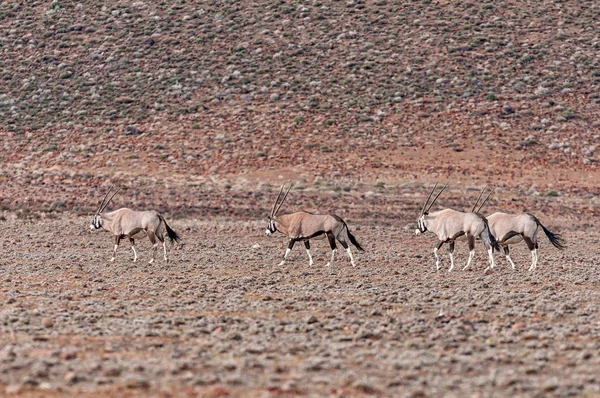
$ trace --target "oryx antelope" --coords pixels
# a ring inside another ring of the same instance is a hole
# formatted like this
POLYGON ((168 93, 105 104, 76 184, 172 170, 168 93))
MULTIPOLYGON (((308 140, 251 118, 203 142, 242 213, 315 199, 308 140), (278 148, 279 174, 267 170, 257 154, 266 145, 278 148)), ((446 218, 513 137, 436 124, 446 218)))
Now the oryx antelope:
POLYGON ((533 270, 537 267, 538 257, 538 233, 540 228, 544 231, 550 242, 557 248, 561 250, 565 248, 565 242, 561 236, 550 231, 533 215, 526 213, 516 215, 512 215, 500 212, 497 212, 487 217, 491 231, 498 239, 498 243, 502 247, 505 257, 510 263, 513 269, 515 269, 515 265, 510 256, 509 245, 516 244, 524 241, 531 252, 532 262, 529 271, 533 270))
POLYGON ((90 227, 91 231, 102 228, 112 233, 114 240, 114 246, 113 255, 110 261, 114 261, 117 249, 122 238, 126 237, 129 239, 134 256, 134 263, 137 259, 137 254, 135 248, 134 236, 143 231, 145 232, 153 246, 153 250, 152 257, 148 263, 152 263, 156 254, 158 244, 157 240, 163 244, 164 259, 167 263, 166 243, 164 237, 163 225, 167 235, 171 242, 178 242, 180 238, 178 234, 169 227, 162 215, 153 210, 147 211, 134 211, 127 208, 123 208, 110 212, 103 212, 117 193, 118 189, 107 199, 112 189, 107 192, 92 220, 90 227))
POLYGON ((325 214, 314 214, 303 211, 290 214, 281 215, 277 215, 287 196, 291 188, 291 184, 283 197, 282 196, 284 186, 282 186, 268 218, 266 233, 268 235, 278 231, 290 238, 283 260, 279 263, 283 266, 296 241, 304 241, 304 243, 309 260, 309 265, 313 265, 313 261, 310 250, 310 245, 309 240, 319 236, 326 235, 328 239, 332 252, 331 259, 326 266, 332 265, 336 251, 336 239, 346 249, 352 265, 355 266, 354 258, 350 249, 348 242, 352 243, 360 251, 364 250, 350 232, 346 223, 339 217, 335 215, 325 214))
POLYGON ((454 251, 455 241, 467 239, 469 250, 469 258, 467 263, 463 270, 466 270, 470 265, 474 256, 475 237, 480 237, 488 252, 489 260, 489 269, 495 266, 493 254, 493 248, 499 249, 498 243, 490 231, 486 218, 477 213, 471 212, 462 212, 449 209, 429 213, 429 211, 439 196, 447 187, 448 183, 441 189, 431 203, 428 202, 437 186, 437 182, 424 203, 418 222, 418 227, 415 231, 416 236, 431 230, 438 237, 439 242, 434 249, 434 253, 436 260, 436 266, 439 271, 440 265, 440 261, 438 252, 444 243, 449 243, 450 247, 450 255, 451 265, 448 271, 452 271, 454 267, 454 251))

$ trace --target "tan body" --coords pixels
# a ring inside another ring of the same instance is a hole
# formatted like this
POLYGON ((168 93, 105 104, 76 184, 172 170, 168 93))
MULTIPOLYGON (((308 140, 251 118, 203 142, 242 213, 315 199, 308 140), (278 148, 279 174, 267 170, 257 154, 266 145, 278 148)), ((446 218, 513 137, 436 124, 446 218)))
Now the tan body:
POLYGON ((529 269, 531 271, 537 267, 538 257, 538 233, 541 228, 543 230, 552 244, 559 249, 564 249, 564 242, 560 235, 553 233, 543 226, 539 220, 533 215, 526 213, 515 215, 498 212, 487 217, 491 232, 497 237, 499 245, 502 247, 505 256, 515 270, 515 265, 510 256, 509 245, 518 244, 524 240, 532 254, 532 263, 529 269))
POLYGON ((477 237, 481 238, 488 252, 490 268, 495 266, 492 250, 492 246, 496 243, 494 237, 490 232, 485 217, 477 213, 469 212, 461 212, 450 209, 446 209, 435 212, 423 214, 419 220, 419 228, 414 232, 418 235, 426 231, 431 231, 438 237, 439 241, 438 245, 434 249, 434 254, 436 258, 436 266, 439 270, 440 262, 437 252, 445 242, 450 244, 450 255, 451 263, 450 272, 454 267, 454 244, 456 240, 467 240, 469 248, 469 258, 467 263, 463 270, 467 269, 470 265, 474 256, 474 244, 477 237))
POLYGON ((304 241, 306 250, 309 258, 309 265, 313 264, 310 248, 309 240, 325 236, 327 236, 332 251, 331 260, 327 264, 329 267, 333 262, 336 250, 336 240, 341 243, 346 250, 353 266, 355 265, 354 259, 348 243, 351 243, 360 250, 364 250, 350 232, 345 222, 339 217, 335 215, 323 214, 314 214, 306 212, 295 212, 297 213, 287 214, 269 218, 269 224, 267 230, 268 235, 276 231, 279 231, 290 238, 289 244, 283 259, 280 265, 284 264, 296 241, 304 241))
POLYGON ((179 237, 167 224, 163 217, 156 211, 152 210, 148 211, 136 211, 126 208, 122 208, 111 212, 99 213, 95 216, 91 226, 91 230, 101 228, 110 232, 113 236, 115 244, 111 261, 115 260, 116 252, 121 239, 125 237, 129 239, 134 255, 134 263, 137 259, 134 237, 138 234, 143 232, 147 235, 153 246, 153 253, 149 262, 152 263, 156 254, 159 240, 163 244, 164 261, 168 261, 166 250, 165 233, 172 242, 177 241, 179 237))

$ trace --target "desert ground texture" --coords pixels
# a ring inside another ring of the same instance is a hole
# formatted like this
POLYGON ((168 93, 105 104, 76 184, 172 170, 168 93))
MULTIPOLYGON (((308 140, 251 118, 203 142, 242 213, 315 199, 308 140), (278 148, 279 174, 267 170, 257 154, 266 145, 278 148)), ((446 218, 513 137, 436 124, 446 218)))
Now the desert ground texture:
POLYGON ((55 1, 0 1, 0 395, 29 397, 88 396, 168 397, 173 396, 318 396, 495 397, 600 396, 600 273, 600 200, 598 196, 600 128, 600 8, 592 2, 562 1, 208 1, 55 1), (555 249, 540 231, 539 267, 530 273, 531 255, 523 243, 512 248, 515 271, 500 253, 495 254, 497 267, 487 272, 487 254, 478 240, 474 265, 462 272, 469 254, 465 242, 456 243, 456 270, 449 272, 448 246, 441 248, 442 270, 436 271, 433 249, 438 240, 431 233, 415 237, 416 222, 426 196, 436 181, 451 183, 432 208, 469 211, 484 185, 497 188, 481 212, 532 213, 568 243, 563 251, 555 249), (343 249, 330 267, 327 239, 312 241, 314 265, 310 266, 302 242, 297 243, 284 267, 279 265, 288 243, 283 235, 265 236, 267 217, 282 183, 295 182, 281 212, 303 210, 340 215, 366 251, 353 250, 357 265, 352 267, 343 249), (122 188, 108 208, 156 209, 181 236, 181 243, 167 246, 169 261, 148 262, 152 248, 147 238, 137 238, 138 262, 125 239, 111 263, 113 242, 108 232, 90 231, 92 216, 111 185, 122 188))

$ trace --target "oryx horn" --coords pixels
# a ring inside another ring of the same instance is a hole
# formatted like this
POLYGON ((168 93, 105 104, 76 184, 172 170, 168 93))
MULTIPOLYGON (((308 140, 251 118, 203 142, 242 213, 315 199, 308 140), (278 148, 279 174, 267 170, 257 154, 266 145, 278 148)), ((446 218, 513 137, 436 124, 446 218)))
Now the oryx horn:
POLYGON ((490 197, 495 190, 496 188, 495 186, 494 188, 490 190, 490 191, 479 207, 476 212, 479 213, 484 205, 490 197))
POLYGON ((428 212, 431 208, 435 202, 441 194, 447 187, 449 183, 449 180, 441 189, 429 205, 426 211, 428 212))
POLYGON ((101 213, 103 212, 114 197, 120 190, 120 188, 116 189, 109 199, 105 202, 99 212, 101 213))
POLYGON ((282 185, 279 192, 275 202, 274 202, 270 215, 271 217, 274 216, 275 210, 280 198, 285 184, 283 185, 282 185))
POLYGON ((111 192, 114 186, 115 185, 111 186, 105 195, 102 201, 101 202, 99 207, 95 214, 97 214, 101 213, 103 209, 103 207, 107 198, 111 192))
POLYGON ((486 189, 487 189, 487 185, 486 184, 480 193, 479 196, 473 206, 471 212, 475 212, 475 208, 476 208, 478 203, 486 189))
POLYGON ((426 200, 422 208, 421 214, 423 214, 425 213, 428 202, 436 188, 439 181, 436 181, 436 182, 433 188, 430 192, 429 195, 426 200))
POLYGON ((284 183, 281 188, 276 202, 274 207, 274 211, 271 216, 276 216, 287 197, 287 196, 293 185, 293 183, 291 183, 286 192, 280 202, 279 199, 285 185, 284 183), (279 205, 277 207, 277 201, 279 201, 279 205))

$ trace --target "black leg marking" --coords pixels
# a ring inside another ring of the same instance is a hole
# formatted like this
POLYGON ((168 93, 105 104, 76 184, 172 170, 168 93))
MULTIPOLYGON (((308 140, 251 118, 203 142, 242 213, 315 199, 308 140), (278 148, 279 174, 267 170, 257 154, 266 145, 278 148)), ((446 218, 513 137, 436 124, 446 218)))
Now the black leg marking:
POLYGON ((453 236, 452 236, 451 240, 454 240, 463 235, 465 235, 465 232, 463 231, 461 231, 459 232, 453 236))
POLYGON ((436 247, 437 251, 438 250, 442 247, 445 242, 446 241, 439 241, 436 247))
POLYGON ((475 236, 468 234, 467 235, 468 241, 468 245, 469 251, 473 251, 475 246, 475 236))
POLYGON ((348 243, 344 240, 339 240, 339 241, 345 250, 346 249, 349 247, 348 243))
POLYGON ((505 256, 509 256, 510 252, 509 250, 509 246, 508 245, 504 245, 503 247, 502 245, 503 251, 505 256))
POLYGON ((511 238, 515 236, 520 235, 519 233, 512 231, 510 231, 499 240, 498 243, 501 244, 505 242, 511 238))
POLYGON ((452 240, 449 244, 450 253, 454 253, 455 246, 455 242, 453 241, 452 240))
POLYGON ((305 241, 304 242, 304 243, 306 250, 310 250, 310 244, 308 240, 307 240, 305 241))
POLYGON ((327 237, 330 245, 331 250, 335 250, 336 248, 335 236, 331 233, 327 233, 327 237))
POLYGON ((523 236, 523 238, 529 250, 531 251, 535 249, 535 244, 532 240, 532 239, 526 236, 523 236))
POLYGON ((290 239, 289 243, 288 244, 288 248, 290 251, 293 247, 296 241, 295 239, 290 239))

